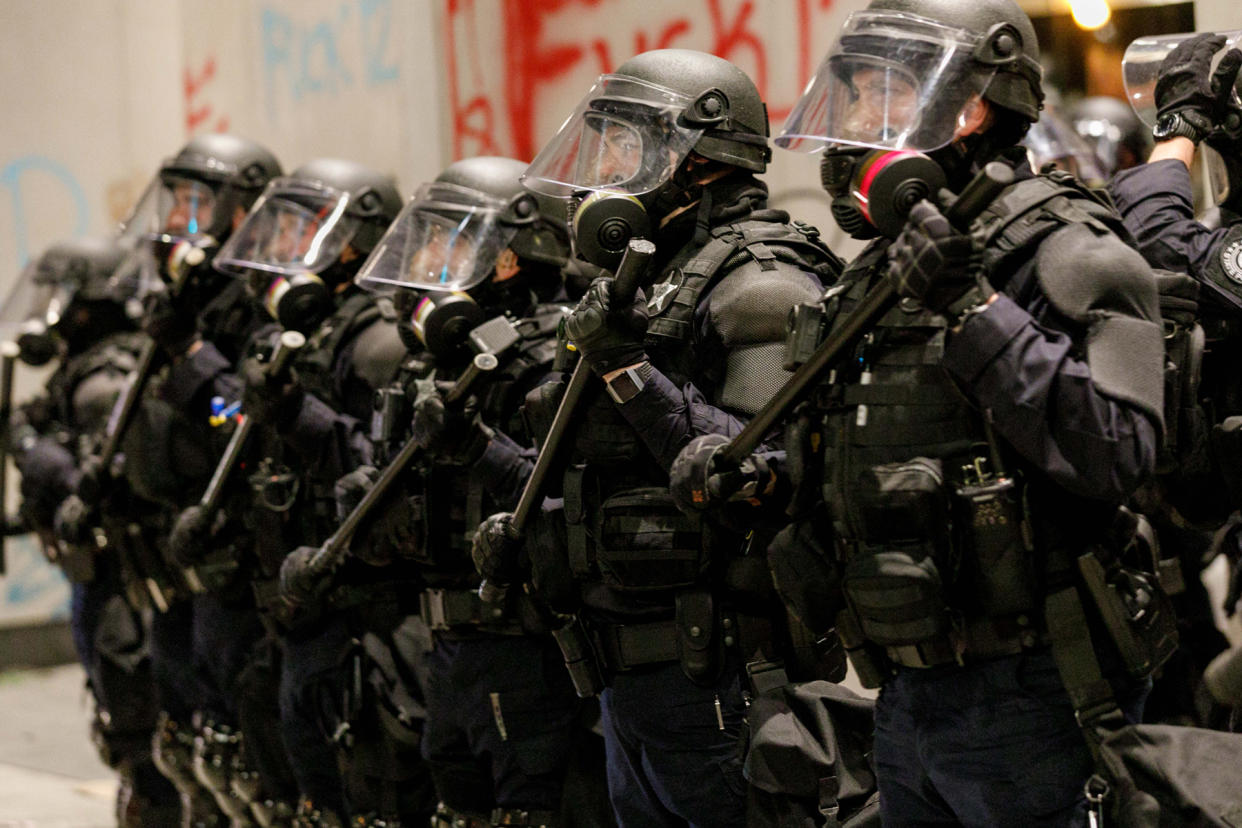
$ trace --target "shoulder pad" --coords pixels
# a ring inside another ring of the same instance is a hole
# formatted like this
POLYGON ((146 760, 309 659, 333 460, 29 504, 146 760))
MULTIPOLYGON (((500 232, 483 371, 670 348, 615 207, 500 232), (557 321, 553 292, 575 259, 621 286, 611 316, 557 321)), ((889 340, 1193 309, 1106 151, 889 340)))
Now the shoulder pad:
POLYGON ((380 388, 392 381, 408 354, 395 325, 384 319, 377 318, 357 335, 352 353, 353 371, 373 388, 380 388))
POLYGON ((1142 256, 1113 235, 1084 224, 1071 224, 1049 235, 1036 253, 1036 271, 1039 284, 1052 306, 1063 315, 1085 326, 1086 359, 1094 385, 1102 394, 1138 406, 1156 422, 1163 424, 1164 364, 1164 342, 1156 280, 1142 256))
POLYGON ((760 342, 783 341, 790 310, 803 302, 814 302, 822 295, 823 287, 815 277, 791 264, 778 261, 775 266, 766 268, 759 262, 747 261, 732 270, 717 283, 708 296, 707 307, 712 324, 727 347, 760 342))
POLYGON ((1102 233, 1086 224, 1069 224, 1049 235, 1039 247, 1036 256, 1037 273, 1040 285, 1050 302, 1064 315, 1078 322, 1087 322, 1091 311, 1114 310, 1151 321, 1160 320, 1157 286, 1150 268, 1141 255, 1110 233, 1102 233))

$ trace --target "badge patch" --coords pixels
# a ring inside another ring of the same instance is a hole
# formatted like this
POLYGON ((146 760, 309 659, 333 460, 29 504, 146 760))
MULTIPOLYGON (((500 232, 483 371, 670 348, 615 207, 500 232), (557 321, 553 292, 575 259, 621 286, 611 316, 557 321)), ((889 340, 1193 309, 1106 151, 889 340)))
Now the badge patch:
POLYGON ((651 296, 648 301, 648 311, 650 315, 657 316, 663 313, 667 308, 684 281, 684 274, 679 270, 667 281, 653 286, 651 290, 651 296))
POLYGON ((1242 238, 1226 246, 1220 255, 1221 265, 1228 278, 1238 284, 1242 284, 1242 238))

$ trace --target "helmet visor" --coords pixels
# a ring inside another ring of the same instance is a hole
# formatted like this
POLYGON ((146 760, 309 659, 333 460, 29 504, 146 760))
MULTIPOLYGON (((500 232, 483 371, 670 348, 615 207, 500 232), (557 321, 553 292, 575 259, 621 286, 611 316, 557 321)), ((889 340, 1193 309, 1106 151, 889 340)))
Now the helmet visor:
POLYGON ((868 11, 851 14, 833 47, 790 114, 776 143, 787 149, 808 152, 819 151, 830 143, 885 149, 935 150, 955 139, 959 113, 972 96, 981 95, 996 70, 974 61, 973 55, 982 38, 974 33, 913 15, 889 12, 868 11))
POLYGON ((155 177, 130 215, 121 225, 122 238, 135 241, 161 238, 173 240, 196 240, 207 235, 216 217, 217 197, 213 187, 203 181, 163 172, 155 177))
POLYGON ((683 127, 678 116, 692 103, 690 98, 667 88, 625 76, 602 75, 571 115, 529 166, 521 181, 533 191, 565 199, 583 190, 606 190, 640 196, 666 183, 702 135, 702 129, 683 127))
POLYGON ((512 240, 517 228, 501 222, 500 218, 507 205, 504 201, 479 191, 447 183, 424 184, 396 219, 360 271, 356 281, 359 286, 374 292, 390 292, 395 288, 452 292, 465 290, 482 283, 495 275, 497 258, 512 240))
POLYGON ((1087 184, 1096 185, 1103 184, 1106 178, 1101 163, 1089 143, 1055 112, 1051 110, 1044 110, 1039 121, 1032 125, 1020 143, 1026 148, 1029 162, 1033 170, 1040 170, 1050 162, 1058 169, 1069 172, 1087 184))
POLYGON ((240 277, 256 270, 288 276, 309 272, 318 274, 337 261, 359 228, 359 220, 345 214, 351 200, 347 192, 304 181, 282 178, 270 183, 242 224, 228 239, 212 263, 216 268, 240 277))
MULTIPOLYGON (((1194 37, 1197 33, 1181 33, 1170 35, 1138 38, 1127 47, 1122 59, 1123 81, 1127 99, 1140 119, 1149 126, 1155 126, 1157 108, 1155 98, 1155 88, 1162 62, 1175 47, 1188 38, 1194 37)), ((1222 32, 1227 41, 1213 58, 1212 69, 1228 49, 1238 47, 1242 38, 1242 31, 1222 32)), ((1240 101, 1236 84, 1233 93, 1234 104, 1240 101)))

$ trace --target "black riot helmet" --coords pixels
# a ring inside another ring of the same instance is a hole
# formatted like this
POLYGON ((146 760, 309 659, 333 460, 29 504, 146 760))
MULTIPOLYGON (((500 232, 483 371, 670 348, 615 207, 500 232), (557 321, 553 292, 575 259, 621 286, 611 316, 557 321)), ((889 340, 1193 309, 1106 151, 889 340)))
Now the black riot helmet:
POLYGON ((320 159, 306 163, 289 175, 271 181, 242 224, 215 257, 213 264, 219 270, 245 279, 252 294, 285 328, 311 331, 327 313, 336 287, 349 282, 401 208, 401 197, 394 177, 349 160, 320 159))
POLYGON ((755 172, 764 172, 769 157, 767 110, 751 78, 732 63, 708 53, 678 49, 643 52, 622 64, 614 73, 601 75, 570 117, 529 166, 523 181, 531 190, 566 199, 582 190, 606 190, 640 197, 666 184, 691 150, 704 157, 755 172))
POLYGON ((131 215, 122 225, 123 235, 130 238, 189 240, 212 239, 216 243, 224 242, 233 228, 235 217, 248 211, 269 181, 282 173, 281 166, 273 154, 259 143, 231 134, 215 133, 195 136, 173 157, 165 160, 131 215))
POLYGON ((1145 162, 1153 144, 1150 129, 1144 125, 1130 105, 1122 99, 1109 96, 1091 96, 1081 100, 1068 111, 1068 119, 1077 133, 1090 144, 1103 165, 1108 176, 1145 162))
POLYGON ((432 182, 422 185, 394 222, 358 274, 356 282, 369 291, 392 294, 408 346, 425 347, 442 356, 462 346, 469 331, 485 319, 501 313, 523 314, 534 296, 551 298, 560 287, 560 271, 570 254, 563 201, 523 189, 520 179, 527 165, 511 158, 479 157, 454 162, 432 182))
POLYGON ((675 208, 694 202, 702 191, 686 162, 692 153, 710 162, 751 172, 763 172, 770 157, 767 110, 753 82, 742 70, 720 57, 691 50, 669 49, 644 52, 623 63, 614 73, 601 75, 561 128, 530 165, 522 181, 532 191, 575 201, 572 231, 579 256, 606 266, 614 265, 630 236, 647 234, 648 212, 657 221, 675 208), (603 217, 584 220, 583 207, 590 208, 603 217))
POLYGON ((75 353, 111 334, 134 327, 133 317, 140 309, 131 304, 137 285, 137 268, 131 253, 119 239, 109 238, 77 238, 54 244, 27 266, 0 310, 0 337, 18 343, 21 360, 32 365, 43 365, 60 353, 59 341, 65 342, 70 353, 75 353))
MULTIPOLYGON (((1039 115, 1043 100, 1038 43, 1029 17, 1011 0, 873 0, 866 9, 852 14, 786 123, 777 145, 799 151, 824 151, 820 172, 825 189, 834 197, 833 213, 841 227, 860 239, 876 235, 877 227, 867 212, 875 205, 867 189, 866 169, 888 168, 894 154, 918 154, 940 166, 944 182, 956 189, 965 183, 973 166, 986 162, 1001 150, 1016 144, 1039 115), (988 101, 992 118, 970 132, 962 129, 979 109, 970 110, 976 100, 988 101)), ((915 189, 934 194, 937 181, 912 189, 899 180, 895 192, 903 206, 915 189)), ((924 166, 917 158, 909 163, 924 166)))

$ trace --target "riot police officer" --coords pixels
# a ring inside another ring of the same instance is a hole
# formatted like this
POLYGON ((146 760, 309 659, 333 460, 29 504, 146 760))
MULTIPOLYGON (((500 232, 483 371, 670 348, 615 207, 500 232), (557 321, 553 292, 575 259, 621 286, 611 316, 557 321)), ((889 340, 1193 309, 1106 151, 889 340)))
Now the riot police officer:
POLYGON ((211 267, 213 258, 281 167, 270 151, 253 141, 230 134, 207 134, 193 137, 177 154, 164 162, 122 228, 125 236, 134 240, 145 254, 144 329, 158 347, 160 368, 145 389, 132 426, 124 432, 126 486, 136 494, 132 507, 144 513, 133 523, 147 527, 131 539, 144 548, 143 556, 162 569, 156 580, 165 586, 167 607, 156 615, 153 628, 153 657, 164 688, 158 758, 196 811, 195 820, 206 821, 218 805, 233 819, 247 820, 247 808, 207 772, 214 762, 203 763, 204 750, 219 765, 232 759, 217 752, 236 747, 234 683, 259 628, 227 550, 222 550, 220 567, 194 569, 177 560, 169 537, 177 512, 203 491, 218 445, 208 423, 208 402, 200 397, 211 376, 225 369, 256 322, 243 293, 211 267))
POLYGON ((1067 110, 1066 116, 1076 132, 1091 146, 1107 178, 1144 162, 1152 147, 1152 139, 1149 131, 1124 100, 1102 95, 1083 98, 1067 110))
MULTIPOLYGON (((404 352, 390 307, 355 287, 352 279, 402 205, 393 177, 346 159, 317 159, 274 181, 214 261, 217 268, 238 276, 272 321, 271 336, 257 336, 254 353, 243 361, 238 374, 216 378, 217 394, 240 402, 243 415, 256 424, 249 485, 252 508, 246 519, 255 532, 253 587, 262 613, 282 642, 279 711, 282 738, 301 797, 298 818, 308 824, 338 824, 354 806, 338 766, 338 746, 348 746, 352 695, 353 640, 372 621, 381 626, 399 615, 394 605, 401 598, 395 586, 382 596, 354 586, 323 595, 304 590, 286 604, 278 592, 281 564, 292 547, 326 538, 334 531, 334 480, 372 457, 366 430, 374 392, 392 377, 404 352), (266 359, 280 330, 303 332, 307 341, 284 370, 268 371, 266 359)), ((414 778, 409 786, 430 789, 430 784, 414 778)), ((196 518, 199 530, 210 529, 210 523, 196 518)), ((368 802, 355 803, 361 813, 369 809, 368 802)))
MULTIPOLYGON (((573 201, 576 254, 602 267, 614 267, 627 234, 653 240, 657 251, 637 302, 614 303, 610 279, 595 279, 565 325, 566 335, 591 372, 604 381, 587 391, 555 492, 563 496, 564 559, 533 577, 543 585, 572 579, 580 616, 573 626, 581 651, 596 670, 579 670, 580 694, 601 693, 610 798, 621 825, 743 825, 746 817, 740 750, 743 707, 743 666, 764 643, 766 576, 748 579, 745 537, 679 514, 667 494, 668 470, 679 449, 696 434, 732 432, 765 401, 783 378, 780 342, 788 309, 814 294, 836 274, 837 261, 818 241, 816 232, 766 207, 767 188, 758 178, 770 156, 766 110, 753 83, 739 68, 715 56, 684 49, 641 53, 597 81, 569 120, 530 165, 524 180, 529 189, 573 201), (602 675, 602 686, 588 681, 593 671, 602 675)), ((484 576, 503 581, 520 573, 505 570, 507 515, 487 521, 475 541, 474 558, 484 576)), ((550 421, 558 396, 545 390, 527 404, 533 420, 550 421)), ((531 545, 532 557, 547 547, 531 545)))
MULTIPOLYGON (((1166 393, 1166 449, 1161 478, 1145 494, 1166 555, 1180 560, 1185 590, 1175 598, 1183 633, 1179 656, 1156 684, 1152 696, 1154 720, 1195 721, 1205 725, 1220 724, 1220 710, 1205 709, 1199 679, 1208 662, 1229 645, 1218 628, 1199 573, 1218 548, 1235 561, 1239 558, 1235 512, 1242 503, 1242 488, 1234 471, 1239 445, 1234 417, 1242 410, 1242 388, 1237 381, 1233 358, 1242 344, 1238 312, 1242 308, 1237 253, 1242 247, 1242 218, 1238 216, 1242 163, 1242 109, 1228 91, 1236 83, 1242 52, 1227 49, 1213 71, 1212 60, 1226 46, 1224 36, 1207 33, 1183 39, 1159 64, 1154 92, 1156 109, 1155 146, 1146 163, 1118 173, 1109 188, 1139 251, 1155 267, 1191 276, 1197 284, 1197 317, 1182 321, 1166 313, 1167 341, 1184 343, 1178 381, 1166 393), (1215 217, 1195 215, 1190 166, 1201 142, 1220 153, 1228 185, 1224 203, 1214 207, 1215 217), (1227 521, 1236 528, 1217 531, 1227 521)), ((1240 585, 1236 579, 1226 602, 1226 613, 1234 613, 1240 585)))
MULTIPOLYGON (((527 165, 512 159, 484 156, 456 162, 418 191, 357 277, 359 286, 392 296, 409 354, 395 383, 384 389, 373 425, 377 461, 396 462, 401 444, 411 440, 421 447, 383 507, 385 513, 352 540, 352 554, 368 566, 390 568, 395 559, 414 563, 423 581, 418 614, 433 638, 430 652, 413 656, 398 649, 368 657, 366 672, 384 672, 387 663, 401 665, 425 684, 405 690, 427 704, 420 742, 440 800, 435 824, 555 824, 579 705, 556 648, 530 598, 515 592, 507 604, 493 606, 481 602, 468 552, 470 533, 486 513, 513 503, 517 494, 509 466, 527 440, 518 410, 527 390, 547 377, 556 348, 555 329, 569 307, 560 298, 562 266, 569 254, 562 202, 526 192, 518 181, 527 165), (495 356, 496 365, 455 391, 456 382, 475 376, 472 357, 495 356)), ((379 473, 365 466, 338 481, 342 515, 349 512, 379 473)), ((382 696, 368 702, 373 707, 395 706, 382 696)), ((333 580, 349 579, 347 571, 337 571, 333 580)), ((365 649, 384 645, 371 639, 365 649)))
POLYGON ((27 318, 14 337, 24 363, 39 364, 59 353, 60 361, 46 383, 46 395, 22 405, 13 437, 14 457, 22 476, 22 519, 38 535, 50 559, 61 566, 72 587, 71 616, 74 643, 96 705, 92 736, 105 762, 120 773, 116 819, 120 826, 166 825, 180 819, 178 793, 151 763, 151 744, 155 723, 154 689, 140 594, 125 588, 134 585, 137 576, 117 545, 99 546, 94 535, 81 545, 61 542, 53 529, 57 506, 77 489, 81 468, 103 433, 115 400, 135 367, 143 336, 137 332, 134 316, 137 281, 131 256, 118 240, 88 238, 54 244, 29 266, 13 296, 6 301, 6 315, 25 311, 27 318), (32 306, 17 294, 33 298, 32 306))
MULTIPOLYGON (((866 685, 882 686, 876 708, 875 760, 884 825, 1065 825, 1082 823, 1083 787, 1093 763, 1049 643, 1086 633, 1066 607, 1085 615, 1072 583, 1095 554, 1113 567, 1118 547, 1112 540, 1119 505, 1152 470, 1160 431, 1162 346, 1155 284, 1147 265, 1119 239, 1117 218, 1071 179, 1033 176, 1013 147, 1038 115, 1042 99, 1036 37, 1028 17, 1012 1, 878 0, 851 16, 777 142, 799 148, 824 148, 822 169, 838 215, 859 235, 879 236, 877 203, 858 200, 862 172, 893 161, 893 150, 919 150, 936 162, 951 190, 960 191, 986 160, 1010 158, 1018 177, 985 212, 973 232, 956 228, 929 199, 914 204, 905 223, 868 246, 808 317, 813 326, 841 326, 877 284, 901 296, 846 356, 793 420, 785 453, 760 454, 731 470, 712 437, 698 438, 683 451, 673 474, 673 492, 688 510, 751 508, 727 499, 736 490, 778 514, 788 507, 794 518, 768 553, 778 587, 819 632, 835 627, 866 685)), ((1105 668, 1130 716, 1142 691, 1105 658, 1105 668)))

